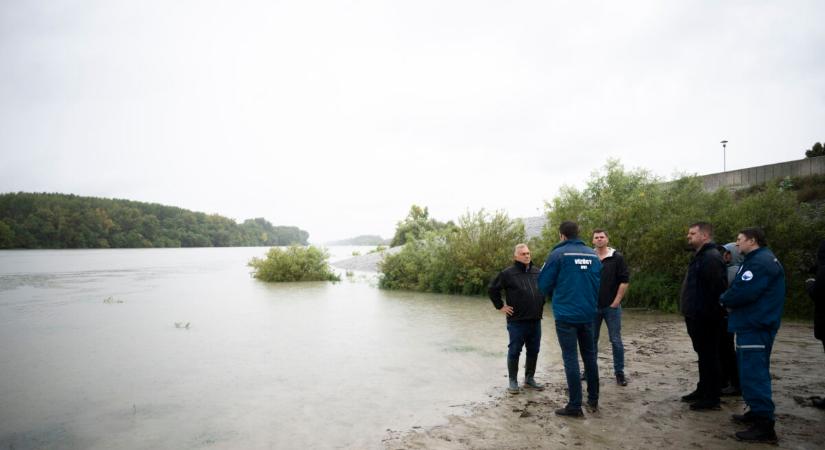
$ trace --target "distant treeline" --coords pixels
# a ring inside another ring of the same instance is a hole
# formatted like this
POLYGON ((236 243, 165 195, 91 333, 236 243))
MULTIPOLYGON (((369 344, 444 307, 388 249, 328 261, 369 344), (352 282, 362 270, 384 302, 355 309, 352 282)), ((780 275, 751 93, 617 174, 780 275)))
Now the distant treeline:
POLYGON ((249 219, 240 224, 229 218, 214 214, 207 214, 159 204, 52 193, 21 193, 0 194, 0 248, 133 248, 156 247, 208 247, 306 245, 309 233, 294 226, 274 226, 263 218, 249 219))

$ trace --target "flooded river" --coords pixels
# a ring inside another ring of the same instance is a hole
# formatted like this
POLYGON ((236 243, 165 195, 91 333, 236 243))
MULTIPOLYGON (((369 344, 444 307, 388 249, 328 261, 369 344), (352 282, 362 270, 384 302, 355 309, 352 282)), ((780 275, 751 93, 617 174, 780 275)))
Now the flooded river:
MULTIPOLYGON (((506 384, 506 332, 503 318, 486 299, 378 290, 374 276, 359 272, 338 283, 301 283, 267 284, 251 278, 246 262, 253 256, 264 256, 266 248, 0 251, 0 448, 98 449, 293 448, 377 448, 390 431, 441 423, 448 414, 462 413, 468 405, 500 392, 506 384)), ((558 348, 547 320, 540 365, 559 362, 558 348)), ((333 260, 351 256, 352 247, 332 248, 333 260)))

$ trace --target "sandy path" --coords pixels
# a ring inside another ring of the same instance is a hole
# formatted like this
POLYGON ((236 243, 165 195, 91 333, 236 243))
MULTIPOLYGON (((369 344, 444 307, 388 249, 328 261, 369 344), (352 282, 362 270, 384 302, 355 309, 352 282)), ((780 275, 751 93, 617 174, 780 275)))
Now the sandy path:
MULTIPOLYGON (((502 377, 501 395, 492 402, 474 406, 466 416, 451 416, 446 424, 432 428, 390 433, 383 443, 387 449, 532 449, 565 447, 619 449, 657 448, 778 448, 774 446, 741 444, 731 434, 744 428, 729 421, 730 414, 743 412, 744 404, 740 398, 725 398, 721 411, 694 413, 678 397, 693 390, 698 377, 696 359, 683 323, 678 316, 657 316, 632 330, 623 330, 626 353, 626 371, 631 383, 625 388, 614 383, 608 345, 600 347, 601 407, 599 412, 586 415, 585 419, 558 418, 552 412, 566 403, 566 385, 561 361, 555 361, 553 366, 540 368, 536 378, 549 384, 544 393, 528 392, 513 396, 504 394, 506 376, 502 377)), ((780 438, 779 448, 808 449, 825 449, 825 410, 802 405, 801 400, 812 395, 825 395, 825 356, 821 342, 813 340, 812 325, 785 322, 779 332, 772 356, 774 400, 777 405, 777 432, 780 438)))

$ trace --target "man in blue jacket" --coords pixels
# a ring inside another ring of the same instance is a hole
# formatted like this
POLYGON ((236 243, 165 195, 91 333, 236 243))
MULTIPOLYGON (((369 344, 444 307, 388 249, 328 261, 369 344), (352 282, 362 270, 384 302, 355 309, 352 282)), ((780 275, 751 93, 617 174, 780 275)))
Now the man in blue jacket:
POLYGON ((577 349, 577 343, 581 348, 582 358, 584 362, 587 380, 588 406, 593 410, 598 409, 599 386, 597 361, 594 339, 593 324, 597 309, 597 300, 600 284, 601 263, 594 250, 584 244, 578 237, 578 226, 575 222, 565 221, 559 227, 560 243, 555 246, 545 262, 539 275, 538 286, 543 294, 551 296, 557 337, 561 348, 568 387, 569 401, 565 407, 554 411, 558 415, 563 416, 582 417, 582 394, 577 349))
POLYGON ((750 410, 744 414, 732 416, 734 422, 751 425, 749 429, 735 434, 736 438, 742 441, 776 443, 774 404, 772 400, 770 370, 770 357, 775 336, 780 326, 786 291, 784 270, 774 254, 768 249, 764 232, 758 228, 745 228, 738 233, 736 245, 745 258, 729 289, 721 296, 720 303, 729 310, 728 330, 735 333, 742 396, 750 410))

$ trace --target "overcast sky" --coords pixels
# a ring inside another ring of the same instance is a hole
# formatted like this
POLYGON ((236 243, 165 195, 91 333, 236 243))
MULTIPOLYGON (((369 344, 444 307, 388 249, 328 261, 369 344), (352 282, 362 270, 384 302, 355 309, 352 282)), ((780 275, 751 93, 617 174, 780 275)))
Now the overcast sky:
POLYGON ((619 158, 627 168, 643 167, 666 179, 677 172, 707 174, 723 170, 722 138, 727 140, 728 170, 804 158, 804 150, 825 138, 825 1, 425 1, 342 1, 4 0, 0 2, 0 192, 46 191, 154 202, 236 218, 264 217, 278 225, 295 225, 309 231, 313 243, 371 233, 389 237, 412 203, 428 206, 435 219, 450 220, 471 209, 504 210, 514 217, 539 215, 564 183, 579 187, 610 158, 619 158))

